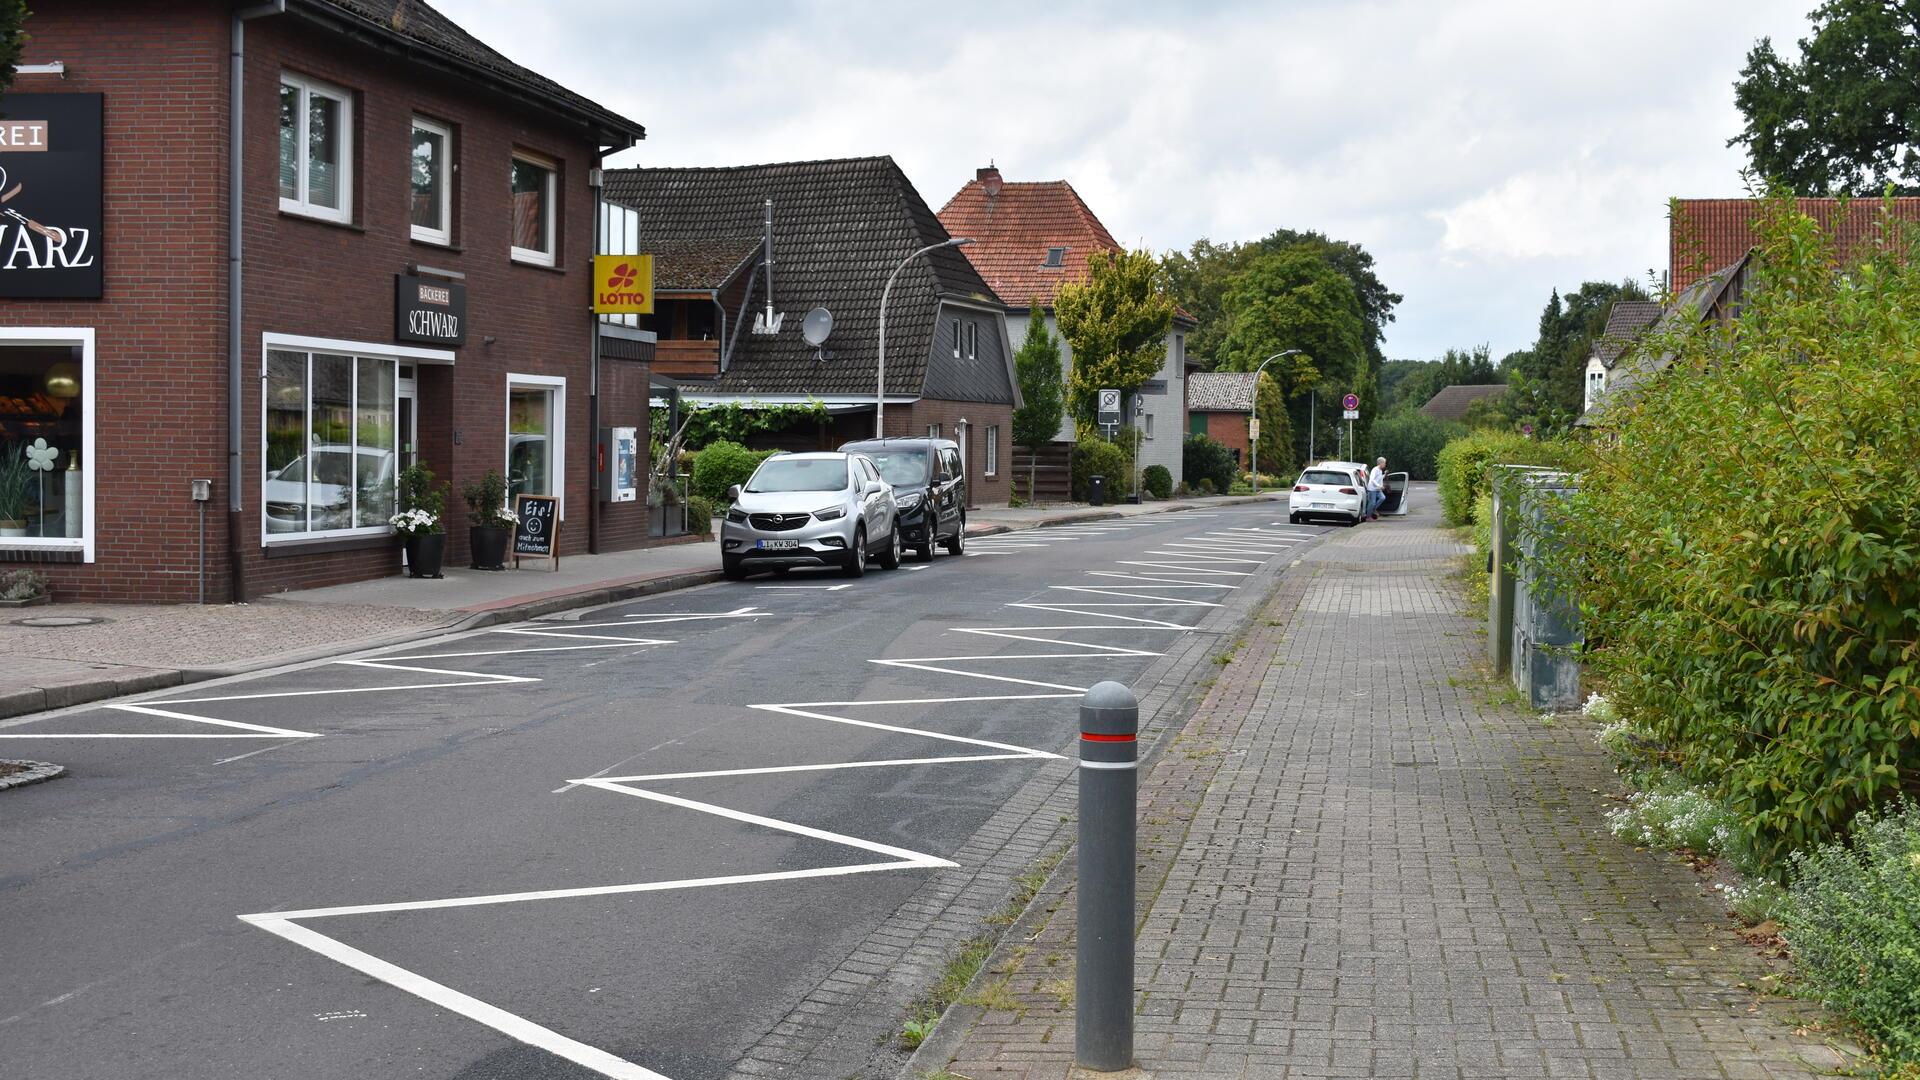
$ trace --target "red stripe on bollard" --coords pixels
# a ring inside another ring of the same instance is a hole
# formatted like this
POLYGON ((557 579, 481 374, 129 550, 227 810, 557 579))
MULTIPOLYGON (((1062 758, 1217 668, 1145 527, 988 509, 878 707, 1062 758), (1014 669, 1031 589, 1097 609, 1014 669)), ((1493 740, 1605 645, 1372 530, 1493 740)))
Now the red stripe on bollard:
POLYGON ((1135 735, 1129 734, 1104 734, 1083 732, 1081 736, 1083 741, 1098 742, 1132 742, 1137 741, 1135 735))

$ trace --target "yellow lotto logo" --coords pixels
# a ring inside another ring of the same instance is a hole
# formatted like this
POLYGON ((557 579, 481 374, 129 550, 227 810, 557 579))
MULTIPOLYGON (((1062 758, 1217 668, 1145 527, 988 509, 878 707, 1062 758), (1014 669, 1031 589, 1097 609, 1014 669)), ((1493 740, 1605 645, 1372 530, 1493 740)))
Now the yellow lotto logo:
POLYGON ((653 255, 595 255, 594 260, 594 310, 596 314, 652 314, 654 310, 653 283, 653 255))

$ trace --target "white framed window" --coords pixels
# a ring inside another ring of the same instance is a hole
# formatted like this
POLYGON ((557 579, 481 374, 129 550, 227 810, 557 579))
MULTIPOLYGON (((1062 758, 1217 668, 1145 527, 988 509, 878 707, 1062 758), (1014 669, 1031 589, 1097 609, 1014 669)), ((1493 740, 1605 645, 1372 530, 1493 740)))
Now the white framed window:
POLYGON ((412 239, 443 245, 451 243, 451 200, 453 173, 453 145, 451 129, 446 125, 416 116, 412 120, 411 149, 409 161, 410 223, 412 239))
POLYGON ((511 255, 514 260, 549 267, 556 264, 556 167, 551 161, 522 152, 514 152, 511 163, 511 255))
POLYGON ((95 561, 95 335, 92 327, 0 327, 0 415, 0 549, 77 550, 88 563, 95 561))
POLYGON ((941 425, 936 423, 928 425, 927 430, 927 437, 931 439, 937 439, 941 437, 941 425))
POLYGON ((565 517, 564 487, 566 378, 556 376, 509 374, 507 378, 505 474, 508 488, 508 507, 512 506, 515 495, 552 495, 560 500, 556 508, 561 519, 565 517))
POLYGON ((952 320, 953 348, 953 357, 958 360, 963 354, 963 325, 961 320, 957 318, 952 320))
POLYGON ((304 76, 282 73, 280 89, 279 150, 279 193, 281 210, 332 221, 351 222, 352 216, 353 97, 346 91, 304 76))
POLYGON ((1606 380, 1606 372, 1602 369, 1598 370, 1590 369, 1587 375, 1585 394, 1584 409, 1591 409, 1595 402, 1605 390, 1606 380))
POLYGON ((986 430, 984 457, 983 474, 989 477, 997 475, 999 431, 998 426, 989 426, 986 430))
POLYGON ((977 354, 978 325, 969 321, 966 325, 966 354, 969 359, 976 358, 977 354))
POLYGON ((1143 414, 1143 438, 1150 440, 1154 438, 1154 415, 1150 413, 1143 414))

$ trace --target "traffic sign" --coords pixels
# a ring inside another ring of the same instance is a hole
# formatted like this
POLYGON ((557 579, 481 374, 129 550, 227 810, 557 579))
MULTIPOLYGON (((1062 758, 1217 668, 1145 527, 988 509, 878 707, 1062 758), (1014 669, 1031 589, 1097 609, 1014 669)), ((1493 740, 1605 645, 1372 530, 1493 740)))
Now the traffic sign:
POLYGON ((1359 410, 1350 408, 1343 412, 1343 419, 1348 420, 1356 420, 1360 418, 1359 410))
POLYGON ((1351 412, 1359 409, 1359 397, 1355 394, 1350 392, 1345 394, 1342 400, 1343 409, 1351 412))
POLYGON ((1254 440, 1258 440, 1260 436, 1260 423, 1257 417, 1249 419, 1249 437, 1254 440))
POLYGON ((1120 423, 1121 405, 1121 391, 1117 389, 1099 389, 1098 394, 1098 422, 1102 424, 1116 424, 1120 423))

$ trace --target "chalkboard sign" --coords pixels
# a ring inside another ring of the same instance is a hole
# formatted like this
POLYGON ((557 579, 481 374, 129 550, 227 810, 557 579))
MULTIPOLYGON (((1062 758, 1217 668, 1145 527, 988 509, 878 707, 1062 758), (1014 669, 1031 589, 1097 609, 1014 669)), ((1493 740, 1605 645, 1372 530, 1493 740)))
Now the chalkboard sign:
POLYGON ((554 570, 558 570, 557 535, 560 523, 557 514, 557 498, 551 496, 523 495, 516 496, 515 508, 518 518, 513 537, 513 552, 517 567, 520 556, 548 558, 554 560, 554 570))

